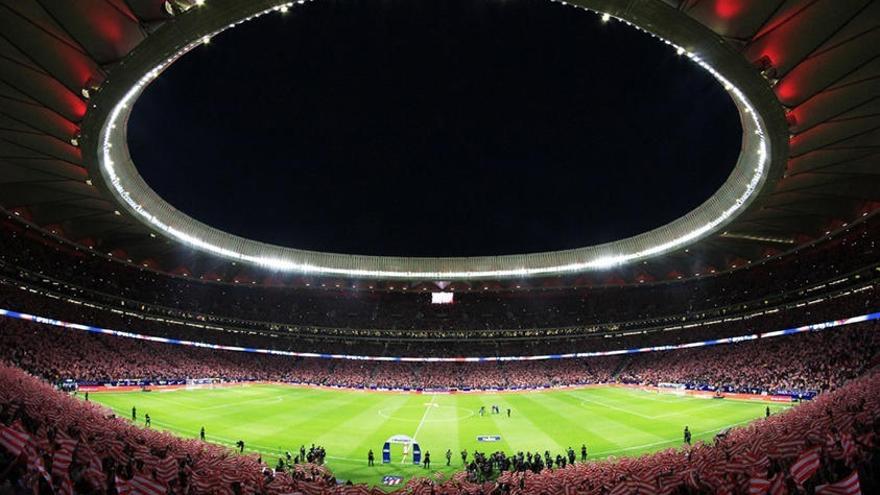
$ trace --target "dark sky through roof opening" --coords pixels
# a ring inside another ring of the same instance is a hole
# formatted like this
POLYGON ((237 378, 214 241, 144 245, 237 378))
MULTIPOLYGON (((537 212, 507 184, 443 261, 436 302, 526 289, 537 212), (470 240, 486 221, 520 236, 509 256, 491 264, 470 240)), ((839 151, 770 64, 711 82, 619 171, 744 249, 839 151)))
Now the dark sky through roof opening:
POLYGON ((663 43, 617 21, 601 23, 599 16, 542 0, 320 1, 295 6, 285 14, 272 14, 226 32, 176 62, 140 97, 128 126, 131 154, 146 182, 175 207, 205 223, 245 237, 302 249, 371 255, 460 256, 521 253, 572 248, 618 239, 661 226, 701 204, 723 183, 735 164, 742 134, 733 101, 710 75, 663 43))

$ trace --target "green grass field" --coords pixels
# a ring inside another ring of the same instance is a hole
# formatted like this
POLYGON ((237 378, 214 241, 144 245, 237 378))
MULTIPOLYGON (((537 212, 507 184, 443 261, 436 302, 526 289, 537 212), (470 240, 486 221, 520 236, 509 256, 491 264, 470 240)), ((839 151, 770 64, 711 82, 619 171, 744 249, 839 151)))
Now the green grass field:
MULTIPOLYGON (((110 407, 123 417, 130 417, 132 406, 136 406, 141 424, 145 413, 150 414, 154 428, 163 428, 185 437, 197 437, 201 426, 206 428, 207 440, 232 446, 239 439, 245 440, 247 450, 258 451, 271 467, 286 449, 295 454, 301 444, 322 444, 327 450, 327 464, 340 480, 378 484, 384 475, 412 476, 461 470, 460 449, 485 451, 550 451, 554 456, 571 446, 579 453, 580 444, 587 443, 591 459, 638 454, 680 445, 683 427, 688 424, 696 440, 710 438, 725 427, 742 425, 763 416, 767 403, 709 399, 663 394, 628 388, 602 387, 523 393, 498 393, 431 395, 326 390, 277 385, 258 385, 237 387, 161 392, 92 393, 90 399, 110 407), (401 461, 401 446, 392 447, 392 464, 381 465, 381 452, 384 441, 396 433, 415 437, 424 452, 431 452, 431 472, 401 461), (484 404, 488 412, 493 404, 500 406, 505 414, 478 416, 478 408, 484 404), (491 443, 477 442, 479 435, 501 435, 501 441, 491 443), (366 455, 371 448, 376 456, 376 467, 367 467, 366 455), (445 467, 446 449, 453 450, 452 467, 445 467), (513 411, 509 419, 506 414, 507 407, 513 411)), ((789 406, 770 403, 771 411, 777 412, 789 406)))

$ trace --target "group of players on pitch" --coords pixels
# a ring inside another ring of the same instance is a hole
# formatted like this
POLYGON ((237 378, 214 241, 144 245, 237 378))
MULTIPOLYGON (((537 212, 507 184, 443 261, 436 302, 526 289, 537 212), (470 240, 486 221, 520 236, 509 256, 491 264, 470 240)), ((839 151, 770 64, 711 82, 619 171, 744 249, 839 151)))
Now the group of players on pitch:
MULTIPOLYGON (((468 461, 468 451, 463 449, 460 453, 462 465, 466 467, 470 477, 475 480, 488 480, 497 472, 510 471, 528 471, 539 472, 545 468, 562 467, 576 462, 577 458, 575 450, 569 447, 564 455, 558 454, 554 457, 546 450, 542 456, 539 452, 518 452, 517 454, 508 456, 501 450, 488 455, 478 451, 474 451, 472 459, 468 461)), ((426 470, 431 468, 430 452, 426 451, 423 455, 423 466, 426 470)), ((586 462, 588 457, 587 446, 583 444, 580 450, 580 462, 586 462)), ((450 448, 445 452, 446 466, 450 466, 453 454, 450 448)), ((371 448, 368 453, 368 466, 374 466, 375 457, 371 448)))
MULTIPOLYGON (((491 414, 501 414, 501 409, 496 405, 491 405, 491 414)), ((486 413, 486 409, 485 406, 481 406, 478 411, 479 416, 483 417, 486 413)), ((511 417, 511 409, 507 407, 506 412, 508 418, 511 417)))
MULTIPOLYGON (((518 452, 514 455, 507 455, 500 450, 488 455, 481 452, 474 452, 473 458, 468 464, 464 450, 462 454, 462 459, 467 469, 469 479, 476 482, 482 482, 493 478, 496 474, 506 471, 524 472, 529 471, 537 473, 546 468, 558 467, 563 468, 569 464, 574 464, 577 459, 575 450, 569 447, 564 454, 551 455, 550 451, 529 453, 518 452)), ((583 444, 580 450, 580 462, 586 462, 588 457, 587 446, 583 444)))

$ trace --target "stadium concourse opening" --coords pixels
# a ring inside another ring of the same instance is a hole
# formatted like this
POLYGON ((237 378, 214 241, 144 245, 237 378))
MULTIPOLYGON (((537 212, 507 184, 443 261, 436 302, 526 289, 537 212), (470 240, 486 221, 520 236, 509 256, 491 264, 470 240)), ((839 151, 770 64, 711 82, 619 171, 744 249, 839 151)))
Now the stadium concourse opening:
POLYGON ((355 254, 414 256, 464 256, 523 253, 574 248, 623 238, 658 227, 697 207, 717 190, 734 167, 743 135, 734 102, 714 78, 671 47, 625 24, 544 0, 483 1, 465 0, 410 2, 395 0, 386 2, 310 2, 279 15, 269 15, 220 34, 169 67, 137 100, 128 129, 132 157, 149 185, 174 206, 204 223, 248 238, 301 249, 355 254))

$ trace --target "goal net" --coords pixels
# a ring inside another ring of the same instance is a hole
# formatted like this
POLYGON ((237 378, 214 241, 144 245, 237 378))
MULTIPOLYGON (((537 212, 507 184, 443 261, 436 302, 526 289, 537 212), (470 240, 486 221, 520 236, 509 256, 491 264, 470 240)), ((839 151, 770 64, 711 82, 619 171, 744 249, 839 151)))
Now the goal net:
POLYGON ((657 384, 657 389, 659 393, 665 393, 677 395, 686 395, 686 385, 678 383, 661 382, 657 384))
POLYGON ((196 379, 186 379, 186 389, 189 390, 207 388, 214 388, 214 384, 220 380, 213 378, 198 378, 196 379))

